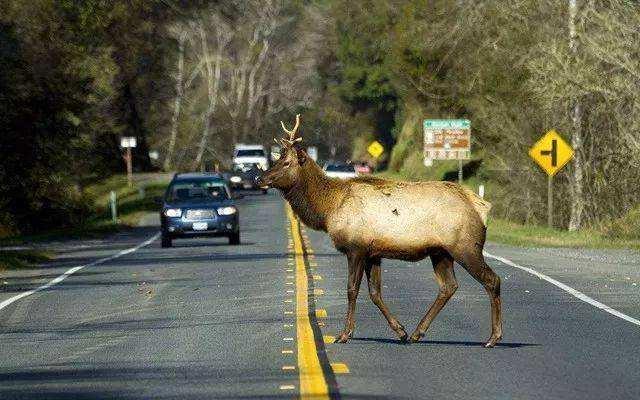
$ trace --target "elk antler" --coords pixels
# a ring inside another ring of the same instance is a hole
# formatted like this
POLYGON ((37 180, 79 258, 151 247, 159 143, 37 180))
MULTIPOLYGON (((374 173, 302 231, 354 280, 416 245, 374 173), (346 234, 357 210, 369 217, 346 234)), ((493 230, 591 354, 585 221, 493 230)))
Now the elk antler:
POLYGON ((292 130, 288 130, 282 121, 280 121, 283 129, 289 136, 289 138, 287 139, 281 139, 284 145, 285 142, 289 144, 289 145, 293 145, 297 142, 302 141, 302 138, 298 137, 298 138, 295 137, 297 133, 299 127, 300 121, 300 114, 296 114, 296 122, 294 127, 292 130))

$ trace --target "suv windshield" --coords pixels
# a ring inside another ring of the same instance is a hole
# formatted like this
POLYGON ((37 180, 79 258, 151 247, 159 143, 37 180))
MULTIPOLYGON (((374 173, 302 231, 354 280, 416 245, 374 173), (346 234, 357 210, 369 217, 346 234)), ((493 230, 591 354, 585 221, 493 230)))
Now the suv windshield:
POLYGON ((352 165, 328 164, 325 169, 328 172, 355 172, 354 166, 352 165))
POLYGON ((192 181, 182 181, 174 182, 169 188, 167 192, 167 201, 171 202, 176 201, 190 201, 194 200, 217 201, 223 201, 229 199, 230 197, 225 186, 218 182, 214 182, 203 180, 196 180, 192 181))
POLYGON ((255 169, 261 169, 260 164, 254 163, 243 163, 239 164, 234 164, 233 167, 233 171, 236 172, 246 172, 255 169))
POLYGON ((265 153, 264 150, 260 149, 248 149, 244 150, 237 150, 236 155, 236 157, 265 157, 265 153))

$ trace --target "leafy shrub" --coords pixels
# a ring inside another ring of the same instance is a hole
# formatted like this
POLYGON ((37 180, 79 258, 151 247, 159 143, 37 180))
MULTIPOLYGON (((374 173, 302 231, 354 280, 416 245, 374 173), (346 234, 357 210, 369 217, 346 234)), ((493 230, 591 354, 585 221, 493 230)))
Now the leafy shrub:
POLYGON ((626 214, 610 223, 610 225, 605 228, 605 235, 612 238, 627 239, 635 239, 640 238, 640 205, 630 211, 626 214))

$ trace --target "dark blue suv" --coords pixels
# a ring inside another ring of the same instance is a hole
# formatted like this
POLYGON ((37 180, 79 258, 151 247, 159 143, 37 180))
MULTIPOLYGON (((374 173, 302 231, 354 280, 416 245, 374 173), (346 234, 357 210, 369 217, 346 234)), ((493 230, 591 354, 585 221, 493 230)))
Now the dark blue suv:
POLYGON ((229 243, 235 245, 240 243, 239 215, 230 191, 222 175, 218 174, 196 173, 188 173, 184 174, 176 174, 166 190, 160 215, 161 227, 162 247, 171 247, 173 239, 178 238, 202 236, 212 236, 216 237, 225 236, 229 238, 229 243))

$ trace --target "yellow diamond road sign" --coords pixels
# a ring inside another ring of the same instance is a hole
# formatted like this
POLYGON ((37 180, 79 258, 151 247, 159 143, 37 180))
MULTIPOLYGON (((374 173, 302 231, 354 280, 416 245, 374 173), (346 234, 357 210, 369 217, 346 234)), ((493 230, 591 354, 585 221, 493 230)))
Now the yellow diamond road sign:
POLYGON ((377 158, 381 156, 384 151, 384 147, 377 141, 373 141, 367 148, 368 153, 375 158, 377 158))
POLYGON ((574 155, 574 151, 569 144, 565 142, 561 136, 554 130, 550 130, 537 142, 530 148, 529 154, 534 160, 548 175, 553 176, 569 162, 574 155))

